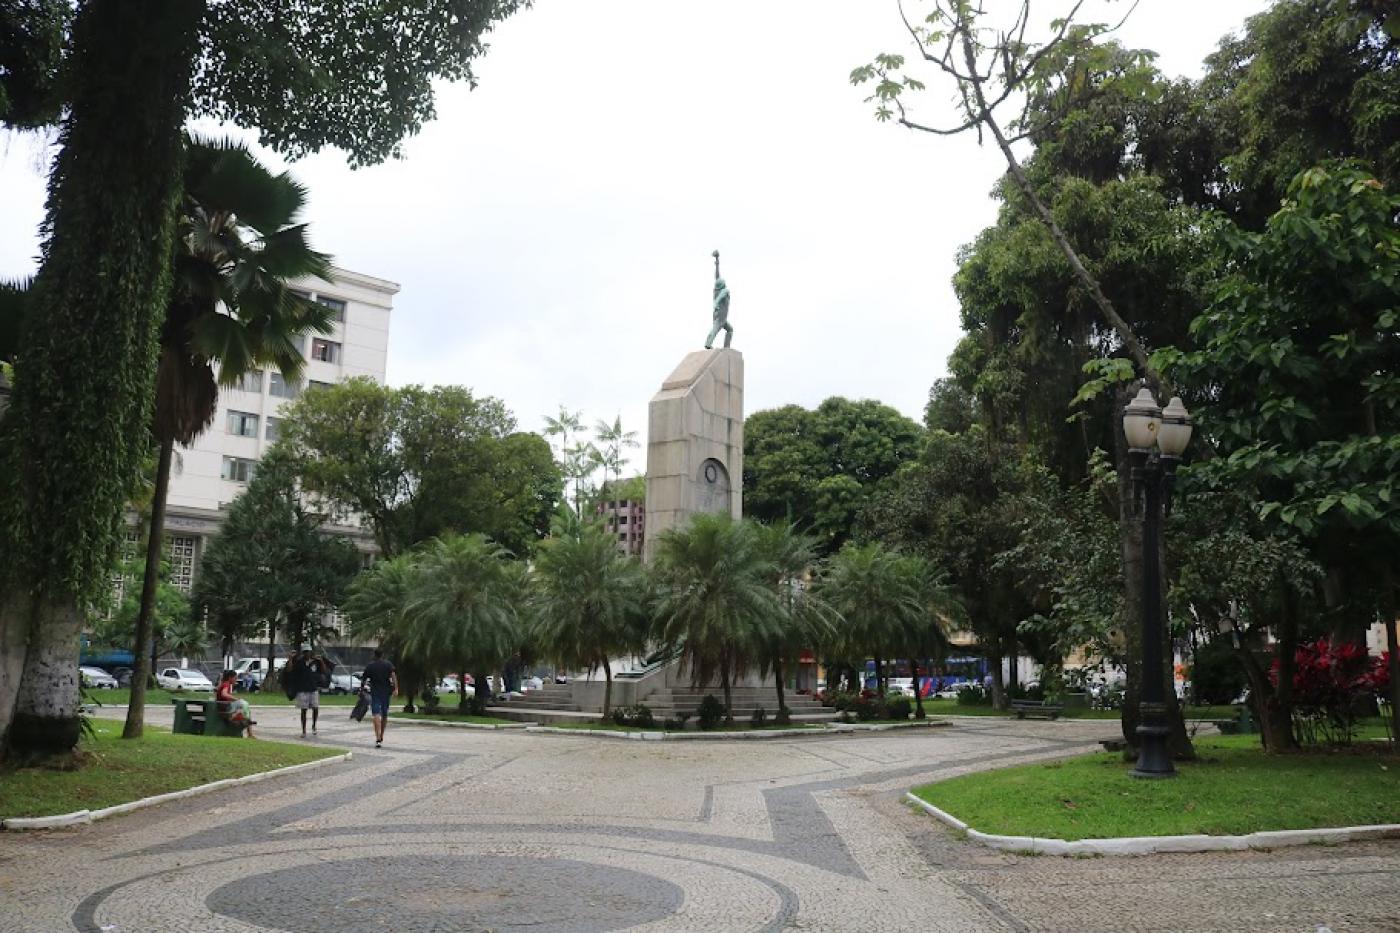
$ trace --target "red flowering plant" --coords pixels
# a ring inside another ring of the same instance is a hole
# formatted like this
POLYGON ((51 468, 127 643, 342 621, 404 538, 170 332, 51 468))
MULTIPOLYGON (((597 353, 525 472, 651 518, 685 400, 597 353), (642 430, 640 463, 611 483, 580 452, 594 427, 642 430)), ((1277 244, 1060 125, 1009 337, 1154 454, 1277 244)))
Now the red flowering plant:
MULTIPOLYGON (((1296 737, 1301 744, 1350 744, 1355 737, 1358 712, 1368 698, 1382 692, 1389 683, 1385 659, 1372 659, 1363 646, 1350 642, 1334 642, 1324 636, 1315 642, 1302 644, 1296 649, 1293 682, 1294 724, 1296 737)), ((1276 687, 1279 664, 1276 659, 1269 674, 1276 687)))

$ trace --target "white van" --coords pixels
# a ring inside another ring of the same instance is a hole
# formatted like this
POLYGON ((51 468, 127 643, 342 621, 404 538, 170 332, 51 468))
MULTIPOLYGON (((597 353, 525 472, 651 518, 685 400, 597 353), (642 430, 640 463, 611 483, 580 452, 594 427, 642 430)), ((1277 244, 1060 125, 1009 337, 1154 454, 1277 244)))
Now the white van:
MULTIPOLYGON (((261 684, 266 674, 267 668, 267 658, 242 658, 232 669, 239 680, 247 679, 254 683, 261 684)), ((275 658, 273 664, 273 670, 281 670, 286 664, 286 658, 275 658)))

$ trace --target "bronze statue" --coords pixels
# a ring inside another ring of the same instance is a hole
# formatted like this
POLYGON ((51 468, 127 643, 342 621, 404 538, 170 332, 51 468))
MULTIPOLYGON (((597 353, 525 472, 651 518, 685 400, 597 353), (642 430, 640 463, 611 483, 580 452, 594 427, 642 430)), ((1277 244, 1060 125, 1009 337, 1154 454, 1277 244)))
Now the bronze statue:
POLYGON ((724 348, 730 348, 734 329, 728 322, 728 314, 730 302, 730 293, 724 280, 720 275, 719 254, 717 249, 713 254, 715 264, 715 279, 713 295, 713 325, 705 344, 705 349, 710 349, 716 337, 721 330, 725 331, 724 348))

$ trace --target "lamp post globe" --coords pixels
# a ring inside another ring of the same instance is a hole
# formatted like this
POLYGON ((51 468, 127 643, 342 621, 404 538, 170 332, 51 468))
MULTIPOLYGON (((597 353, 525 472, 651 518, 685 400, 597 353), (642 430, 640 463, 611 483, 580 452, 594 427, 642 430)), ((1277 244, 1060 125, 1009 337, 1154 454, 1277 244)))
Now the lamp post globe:
POLYGON ((1156 444, 1156 437, 1161 424, 1162 411, 1150 390, 1144 387, 1124 409, 1123 420, 1124 431, 1129 447, 1136 450, 1151 450, 1156 444))
POLYGON ((1161 414, 1160 426, 1157 431, 1157 446, 1162 456, 1180 459, 1189 443, 1193 429, 1190 415, 1179 397, 1173 397, 1161 414))

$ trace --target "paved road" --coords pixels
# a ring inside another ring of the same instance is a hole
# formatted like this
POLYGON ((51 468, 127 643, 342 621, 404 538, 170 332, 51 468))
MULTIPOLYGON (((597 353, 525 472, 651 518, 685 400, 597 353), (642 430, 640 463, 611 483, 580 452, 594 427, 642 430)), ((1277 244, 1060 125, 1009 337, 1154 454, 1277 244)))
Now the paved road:
MULTIPOLYGON (((1371 931, 1400 930, 1400 843, 1300 848, 1275 852, 1080 860, 1002 855, 961 840, 899 799, 909 785, 933 777, 1076 752, 1116 728, 1104 723, 1026 723, 964 719, 950 729, 734 743, 640 743, 391 725, 388 747, 375 751, 369 731, 331 710, 319 741, 355 749, 352 762, 163 806, 72 831, 30 835, 0 834, 0 931, 368 931, 671 930, 990 931, 1371 931)), ((261 711, 262 735, 292 737, 294 711, 261 711)))

